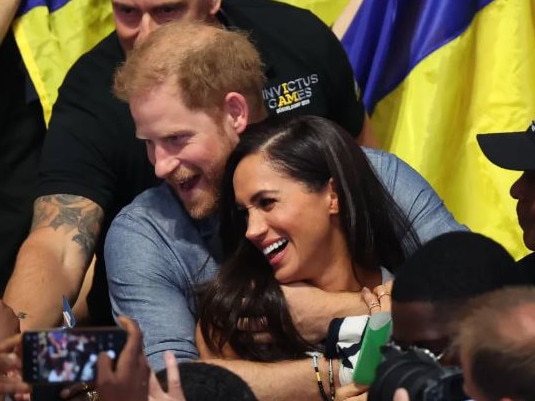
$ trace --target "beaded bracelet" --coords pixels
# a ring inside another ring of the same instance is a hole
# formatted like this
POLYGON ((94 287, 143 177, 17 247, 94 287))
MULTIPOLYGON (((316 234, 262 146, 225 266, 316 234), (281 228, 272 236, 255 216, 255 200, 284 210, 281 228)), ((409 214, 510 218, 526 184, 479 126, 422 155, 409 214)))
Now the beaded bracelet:
POLYGON ((318 360, 321 355, 320 353, 315 352, 311 354, 312 358, 312 365, 314 369, 319 390, 321 397, 324 401, 329 401, 329 398, 326 393, 324 387, 321 377, 318 360))
POLYGON ((329 358, 329 368, 328 372, 329 384, 330 391, 331 401, 334 401, 335 399, 336 392, 334 380, 333 363, 333 362, 332 358, 329 358))

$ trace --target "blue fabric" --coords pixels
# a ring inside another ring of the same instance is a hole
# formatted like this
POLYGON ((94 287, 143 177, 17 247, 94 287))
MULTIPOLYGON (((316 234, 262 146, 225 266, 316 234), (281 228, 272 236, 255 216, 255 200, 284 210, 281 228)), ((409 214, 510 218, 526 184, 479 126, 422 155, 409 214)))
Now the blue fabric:
POLYGON ((363 100, 368 113, 372 113, 377 102, 403 81, 415 65, 428 55, 461 34, 469 25, 477 12, 493 0, 365 0, 342 38, 342 43, 350 59, 356 79, 364 93, 363 100))
POLYGON ((18 16, 23 15, 30 11, 34 8, 40 6, 44 6, 48 8, 49 12, 53 12, 61 8, 71 0, 23 0, 20 5, 17 14, 18 16))
POLYGON ((424 178, 415 170, 402 160, 392 154, 375 149, 363 148, 365 153, 379 178, 388 192, 408 218, 422 243, 426 242, 443 233, 462 230, 467 231, 467 227, 456 222, 434 190, 424 178))
MULTIPOLYGON (((152 368, 157 371, 164 368, 163 351, 172 350, 180 360, 199 358, 194 339, 197 309, 194 300, 194 288, 196 284, 213 276, 217 265, 212 255, 219 255, 219 245, 217 241, 217 216, 205 221, 194 221, 187 214, 165 183, 158 187, 147 190, 137 197, 116 216, 107 234, 105 246, 105 258, 110 295, 114 317, 125 314, 137 320, 144 335, 145 350, 152 368)), ((425 242, 442 233, 467 228, 456 223, 434 191, 416 171, 393 155, 377 150, 363 148, 377 174, 400 207, 408 216, 421 240, 425 242)))
POLYGON ((163 353, 167 350, 173 351, 179 360, 191 360, 199 357, 195 344, 196 307, 194 292, 196 285, 214 275, 217 264, 211 254, 218 253, 217 248, 208 245, 217 232, 217 217, 203 221, 195 221, 189 217, 165 183, 141 194, 116 216, 107 234, 104 250, 112 309, 115 320, 120 315, 130 316, 138 322, 144 335, 145 352, 153 369, 157 371, 165 368, 163 353))

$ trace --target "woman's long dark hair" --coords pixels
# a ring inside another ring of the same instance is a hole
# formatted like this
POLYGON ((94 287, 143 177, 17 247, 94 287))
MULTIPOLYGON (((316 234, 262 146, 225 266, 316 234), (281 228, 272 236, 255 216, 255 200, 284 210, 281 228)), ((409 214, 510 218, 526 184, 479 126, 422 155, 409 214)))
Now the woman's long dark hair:
POLYGON ((379 269, 381 265, 393 272, 420 243, 408 220, 376 176, 365 155, 350 135, 335 123, 320 117, 303 116, 287 119, 271 118, 247 128, 227 162, 221 192, 221 220, 220 235, 223 247, 224 261, 215 279, 201 289, 200 314, 201 330, 209 348, 215 352, 220 352, 224 344, 228 343, 244 359, 268 361, 303 357, 303 353, 315 348, 301 337, 294 326, 279 283, 275 280, 272 268, 263 254, 246 239, 247 222, 236 206, 233 185, 233 176, 238 165, 246 156, 261 152, 271 166, 279 172, 301 183, 314 193, 323 190, 331 178, 338 195, 340 222, 354 266, 360 266, 366 269, 379 269), (266 331, 271 334, 272 343, 261 345, 255 343, 251 331, 243 327, 238 331, 238 320, 242 326, 255 319, 263 318, 267 322, 266 331))

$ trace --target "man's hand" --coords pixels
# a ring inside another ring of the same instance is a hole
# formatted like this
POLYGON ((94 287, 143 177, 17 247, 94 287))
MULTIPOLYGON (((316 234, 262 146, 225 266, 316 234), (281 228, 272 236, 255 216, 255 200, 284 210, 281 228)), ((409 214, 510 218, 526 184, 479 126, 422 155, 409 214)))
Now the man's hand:
POLYGON ((22 381, 22 377, 21 373, 22 365, 20 358, 14 351, 17 346, 20 346, 21 340, 21 336, 18 334, 0 341, 0 398, 3 394, 14 393, 18 393, 18 399, 22 399, 24 393, 27 400, 30 390, 30 386, 22 381))
POLYGON ((167 393, 162 389, 154 373, 152 371, 149 383, 149 401, 186 401, 185 397, 182 390, 178 365, 174 354, 170 351, 166 351, 164 355, 167 375, 167 385, 168 389, 167 393))
POLYGON ((121 315, 118 320, 122 327, 127 331, 128 335, 127 341, 118 358, 115 371, 112 366, 112 361, 104 352, 99 355, 97 366, 97 376, 96 387, 101 401, 147 401, 148 397, 148 383, 150 374, 150 370, 147 359, 144 353, 142 343, 142 334, 136 322, 121 315))
POLYGON ((281 285, 285 297, 295 326, 298 331, 304 339, 311 343, 318 343, 326 337, 329 325, 332 319, 339 317, 366 315, 369 311, 360 293, 352 292, 342 292, 334 293, 324 291, 316 287, 303 283, 295 283, 293 284, 281 285))

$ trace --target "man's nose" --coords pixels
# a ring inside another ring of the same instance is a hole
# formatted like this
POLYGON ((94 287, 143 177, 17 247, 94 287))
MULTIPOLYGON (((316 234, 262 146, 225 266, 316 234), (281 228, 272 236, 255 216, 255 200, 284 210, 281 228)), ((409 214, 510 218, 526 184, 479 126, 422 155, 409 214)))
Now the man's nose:
POLYGON ((524 182, 526 178, 526 173, 523 173, 512 185, 510 189, 510 193, 511 197, 518 200, 522 197, 523 190, 524 186, 524 182))
POLYGON ((166 151, 165 148, 159 146, 155 146, 154 153, 154 163, 155 175, 159 178, 164 179, 170 174, 179 166, 180 162, 178 158, 174 155, 166 151))
POLYGON ((136 45, 138 45, 144 41, 152 31, 153 32, 158 26, 157 22, 153 19, 149 13, 144 13, 140 21, 138 32, 136 39, 136 45))

